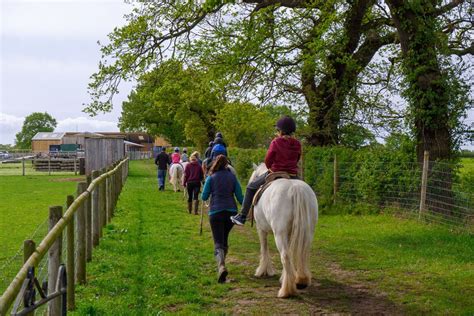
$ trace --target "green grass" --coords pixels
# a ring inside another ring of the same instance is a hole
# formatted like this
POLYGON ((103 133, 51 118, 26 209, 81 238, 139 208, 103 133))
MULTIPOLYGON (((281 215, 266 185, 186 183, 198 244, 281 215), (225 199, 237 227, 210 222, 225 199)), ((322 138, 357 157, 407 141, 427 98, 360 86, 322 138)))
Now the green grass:
POLYGON ((474 174, 474 158, 461 158, 461 162, 462 166, 461 173, 464 174, 474 174))
MULTIPOLYGON (((75 193, 77 181, 64 181, 69 177, 53 175, 55 176, 0 176, 0 243, 1 247, 0 256, 0 294, 4 290, 6 286, 12 279, 21 266, 22 260, 22 252, 12 263, 10 260, 21 248, 25 239, 32 238, 35 242, 39 243, 47 230, 48 207, 54 205, 64 205, 66 200, 67 195, 75 193)), ((78 176, 71 176, 75 179, 81 179, 84 177, 78 176)))
MULTIPOLYGON (((142 315, 166 313, 193 314, 215 314, 246 313, 257 314, 308 313, 405 314, 417 315, 422 314, 474 314, 474 263, 474 243, 471 235, 455 233, 441 227, 428 225, 387 215, 359 216, 322 216, 317 228, 312 255, 313 285, 297 297, 289 300, 277 299, 278 276, 265 279, 254 278, 253 273, 257 265, 259 245, 255 230, 248 225, 232 230, 228 263, 230 281, 222 286, 216 282, 212 240, 206 217, 203 236, 199 236, 199 216, 186 214, 182 193, 157 191, 154 165, 150 162, 132 161, 128 180, 119 201, 116 216, 108 227, 99 247, 94 250, 93 261, 88 267, 88 285, 77 288, 77 315, 142 315)), ((276 268, 282 268, 271 240, 271 250, 276 268)))

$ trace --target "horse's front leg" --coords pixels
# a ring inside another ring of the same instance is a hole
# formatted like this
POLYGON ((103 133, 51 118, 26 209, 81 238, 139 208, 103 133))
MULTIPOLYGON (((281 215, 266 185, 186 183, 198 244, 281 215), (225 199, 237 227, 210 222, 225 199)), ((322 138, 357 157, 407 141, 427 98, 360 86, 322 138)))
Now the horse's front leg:
POLYGON ((274 232, 276 244, 279 251, 283 268, 281 278, 281 287, 278 293, 278 297, 285 298, 291 296, 296 295, 297 291, 296 292, 295 271, 294 266, 289 253, 288 240, 288 232, 274 232))
POLYGON ((271 258, 269 252, 268 242, 267 237, 268 233, 260 229, 258 229, 259 238, 260 242, 260 262, 258 268, 256 269, 255 276, 258 277, 268 276, 272 276, 275 274, 274 270, 272 266, 271 258))

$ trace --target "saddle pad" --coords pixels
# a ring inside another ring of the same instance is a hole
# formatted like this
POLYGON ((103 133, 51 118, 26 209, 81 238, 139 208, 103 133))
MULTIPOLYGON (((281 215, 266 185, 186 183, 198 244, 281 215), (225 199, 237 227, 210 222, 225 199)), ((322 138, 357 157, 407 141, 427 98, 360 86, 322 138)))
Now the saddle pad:
POLYGON ((258 205, 257 204, 263 193, 271 184, 274 180, 282 178, 287 179, 291 179, 291 175, 286 172, 272 172, 267 175, 265 179, 265 183, 258 189, 254 197, 252 202, 252 206, 258 205))

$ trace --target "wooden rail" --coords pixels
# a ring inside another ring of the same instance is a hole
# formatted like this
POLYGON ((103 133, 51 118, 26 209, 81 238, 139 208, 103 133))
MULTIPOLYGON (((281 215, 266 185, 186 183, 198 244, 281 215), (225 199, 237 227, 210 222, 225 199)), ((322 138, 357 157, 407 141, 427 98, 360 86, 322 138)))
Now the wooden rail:
MULTIPOLYGON (((128 158, 126 158, 116 163, 110 171, 106 172, 92 180, 88 187, 85 182, 78 184, 78 195, 73 202, 69 197, 67 202, 68 208, 61 217, 57 210, 54 213, 55 223, 40 243, 31 254, 8 287, 0 298, 0 315, 6 315, 9 309, 15 300, 27 275, 29 266, 37 267, 43 257, 48 253, 57 253, 52 261, 50 256, 50 266, 52 263, 56 266, 60 253, 53 246, 57 247, 65 228, 68 227, 67 241, 68 253, 67 259, 69 268, 73 267, 75 262, 75 271, 67 271, 68 277, 71 273, 76 276, 76 283, 86 283, 86 264, 87 254, 90 249, 86 249, 88 242, 86 242, 88 231, 93 231, 94 221, 98 221, 102 225, 106 224, 105 216, 106 206, 115 207, 120 193, 128 173, 128 158), (105 214, 97 214, 97 217, 92 216, 92 220, 87 222, 87 213, 89 209, 89 200, 93 196, 99 200, 93 204, 92 209, 94 209, 94 204, 98 206, 103 206, 97 210, 105 214), (82 258, 74 258, 73 254, 74 252, 73 246, 78 247, 75 256, 79 256, 82 258), (76 234, 71 233, 74 226, 74 220, 77 227, 76 234), (106 194, 108 189, 111 194, 106 194)), ((74 302, 74 293, 68 293, 68 297, 74 302)), ((50 314, 54 304, 54 299, 49 306, 50 314)), ((74 303, 68 304, 69 309, 74 309, 74 303)), ((57 271, 47 271, 50 275, 58 272, 57 271)))

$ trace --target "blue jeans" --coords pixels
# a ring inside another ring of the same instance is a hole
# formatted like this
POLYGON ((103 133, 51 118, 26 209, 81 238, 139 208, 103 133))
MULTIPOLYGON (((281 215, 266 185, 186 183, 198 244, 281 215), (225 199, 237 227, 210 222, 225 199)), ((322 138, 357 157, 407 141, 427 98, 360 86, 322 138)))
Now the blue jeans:
POLYGON ((165 185, 166 171, 167 170, 162 170, 158 169, 158 183, 159 187, 164 189, 165 185))

